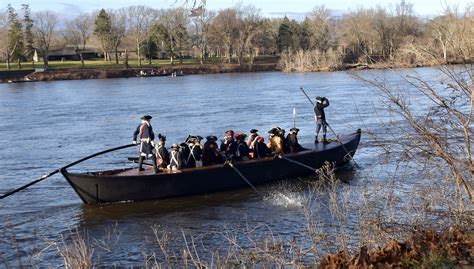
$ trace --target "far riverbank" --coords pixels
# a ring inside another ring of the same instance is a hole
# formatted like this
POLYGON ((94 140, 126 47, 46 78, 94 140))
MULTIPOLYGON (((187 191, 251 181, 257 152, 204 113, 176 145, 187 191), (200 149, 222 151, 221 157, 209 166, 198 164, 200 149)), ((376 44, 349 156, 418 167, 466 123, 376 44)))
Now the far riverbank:
MULTIPOLYGON (((45 71, 40 71, 32 69, 28 69, 6 70, 0 71, 0 82, 7 83, 43 81, 68 80, 99 79, 137 77, 166 76, 200 74, 232 73, 253 72, 282 71, 279 63, 275 59, 269 60, 264 61, 258 61, 251 65, 240 65, 236 63, 231 63, 185 64, 166 65, 160 66, 146 64, 141 67, 132 67, 126 68, 122 66, 109 66, 111 67, 98 66, 66 68, 52 68, 45 71)), ((324 72, 350 70, 379 69, 404 68, 426 67, 435 65, 417 64, 385 63, 366 64, 362 63, 356 64, 343 64, 339 66, 331 68, 320 68, 312 71, 317 72, 322 71, 324 72)), ((459 62, 453 62, 447 64, 464 64, 459 62)))

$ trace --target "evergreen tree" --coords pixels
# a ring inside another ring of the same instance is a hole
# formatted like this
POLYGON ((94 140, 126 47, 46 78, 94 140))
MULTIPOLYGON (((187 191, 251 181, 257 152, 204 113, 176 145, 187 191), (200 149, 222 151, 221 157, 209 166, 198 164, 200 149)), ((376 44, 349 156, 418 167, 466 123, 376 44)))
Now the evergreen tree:
POLYGON ((94 25, 94 33, 99 39, 101 43, 102 48, 104 52, 104 60, 110 60, 109 53, 110 44, 112 27, 111 20, 111 19, 107 12, 103 9, 101 9, 98 15, 95 20, 94 25))
POLYGON ((303 50, 308 50, 312 49, 311 44, 311 29, 310 22, 309 18, 305 17, 305 19, 301 25, 300 38, 299 36, 300 46, 303 50))
POLYGON ((285 50, 289 50, 291 46, 291 31, 290 20, 285 16, 279 28, 278 35, 278 50, 281 52, 285 50))
MULTIPOLYGON (((33 32, 32 30, 34 21, 31 18, 31 11, 28 4, 22 4, 22 9, 24 13, 23 21, 24 27, 24 51, 23 55, 27 61, 31 61, 33 60, 34 50, 35 50, 34 45, 34 39, 33 32)), ((34 67, 34 63, 33 61, 33 65, 34 67)))
POLYGON ((8 50, 9 52, 7 58, 7 68, 10 69, 10 61, 14 61, 16 60, 18 64, 18 68, 21 69, 21 65, 22 55, 24 48, 23 36, 22 25, 18 18, 18 15, 10 4, 9 4, 7 8, 8 20, 9 27, 7 35, 8 43, 8 50))
POLYGON ((287 50, 296 50, 300 48, 300 27, 298 23, 294 20, 290 20, 285 16, 279 28, 278 37, 278 48, 280 52, 287 50))

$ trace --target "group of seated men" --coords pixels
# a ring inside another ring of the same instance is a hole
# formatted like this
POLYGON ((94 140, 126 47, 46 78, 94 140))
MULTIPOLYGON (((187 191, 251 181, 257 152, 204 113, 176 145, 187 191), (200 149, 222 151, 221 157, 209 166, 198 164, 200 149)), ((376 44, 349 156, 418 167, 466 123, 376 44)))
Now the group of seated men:
POLYGON ((155 146, 155 151, 157 166, 174 170, 184 168, 190 168, 217 164, 221 164, 228 160, 238 161, 263 158, 274 155, 281 155, 285 153, 295 153, 303 149, 298 142, 297 136, 299 128, 291 128, 289 133, 285 138, 285 130, 279 127, 276 127, 269 130, 269 141, 265 144, 263 137, 258 134, 258 130, 252 128, 249 135, 242 133, 235 133, 231 130, 225 131, 225 136, 218 147, 216 136, 207 136, 204 145, 201 144, 202 137, 189 135, 185 142, 180 144, 172 144, 170 152, 165 146, 166 136, 158 135, 159 141, 155 146))

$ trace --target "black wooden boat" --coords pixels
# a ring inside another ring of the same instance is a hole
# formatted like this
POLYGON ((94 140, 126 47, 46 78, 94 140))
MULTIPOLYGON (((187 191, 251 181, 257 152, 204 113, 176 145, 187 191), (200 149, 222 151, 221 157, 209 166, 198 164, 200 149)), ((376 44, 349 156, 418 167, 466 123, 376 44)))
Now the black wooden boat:
POLYGON ((357 149, 360 141, 361 133, 360 129, 355 133, 338 137, 341 142, 335 141, 326 144, 320 143, 305 145, 306 150, 297 153, 284 155, 284 158, 270 157, 262 159, 234 162, 235 169, 228 165, 221 165, 184 169, 177 171, 170 171, 166 169, 156 175, 151 168, 141 172, 131 168, 96 172, 80 173, 69 173, 65 168, 60 171, 82 200, 83 202, 88 204, 159 199, 172 197, 194 195, 248 187, 250 186, 237 171, 246 177, 253 185, 257 185, 283 179, 307 176, 315 173, 303 165, 318 169, 327 161, 333 163, 337 166, 342 166, 351 160, 357 149))

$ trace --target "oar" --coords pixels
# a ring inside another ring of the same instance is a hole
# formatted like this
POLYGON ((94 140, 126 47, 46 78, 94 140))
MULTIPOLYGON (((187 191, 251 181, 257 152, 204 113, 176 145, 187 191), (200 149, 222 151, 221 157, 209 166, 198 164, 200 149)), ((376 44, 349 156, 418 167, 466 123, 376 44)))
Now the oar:
POLYGON ((235 167, 232 162, 227 162, 223 165, 228 165, 244 180, 254 191, 256 193, 260 196, 262 196, 257 190, 251 182, 235 167))
POLYGON ((317 171, 318 170, 310 166, 297 161, 291 159, 281 155, 276 155, 279 157, 277 158, 283 159, 287 161, 301 166, 310 170, 311 170, 316 173, 317 171))
MULTIPOLYGON (((339 138, 339 136, 330 126, 327 122, 327 121, 325 122, 327 126, 330 130, 335 136, 337 141, 341 144, 343 148, 354 163, 357 166, 359 166, 355 160, 353 158, 349 152, 339 138)), ((315 104, 314 103, 308 95, 303 88, 304 87, 300 87, 300 89, 307 98, 314 108, 315 104)))
POLYGON ((11 195, 37 183, 42 181, 47 178, 48 178, 64 169, 66 169, 75 165, 82 162, 100 155, 114 151, 134 146, 136 146, 136 144, 127 144, 129 145, 125 145, 113 148, 99 152, 81 159, 62 167, 38 178, 29 183, 7 193, 1 196, 0 195, 0 200, 5 198, 11 195))

